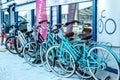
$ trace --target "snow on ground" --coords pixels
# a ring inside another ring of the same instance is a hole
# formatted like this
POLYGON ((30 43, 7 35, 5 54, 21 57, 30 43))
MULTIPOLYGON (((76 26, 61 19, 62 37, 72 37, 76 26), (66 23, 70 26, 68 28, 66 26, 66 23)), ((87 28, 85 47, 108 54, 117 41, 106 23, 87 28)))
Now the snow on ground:
MULTIPOLYGON (((58 77, 51 72, 44 71, 46 70, 42 67, 33 67, 26 63, 25 60, 17 55, 14 55, 10 53, 7 51, 5 52, 0 52, 0 80, 79 80, 81 79, 77 77, 79 76, 75 76, 70 78, 62 78, 58 77)), ((5 47, 4 46, 0 46, 0 50, 5 50, 5 47)))
MULTIPOLYGON (((82 79, 76 75, 73 76, 69 78, 62 78, 58 77, 51 72, 46 71, 45 68, 41 67, 33 67, 27 63, 25 62, 24 58, 22 58, 16 54, 17 55, 8 52, 5 48, 5 46, 1 46, 0 44, 0 80, 84 80, 82 79)), ((106 74, 105 76, 106 72, 105 74, 106 71, 102 72, 104 73, 104 76, 100 74, 95 74, 99 77, 97 78, 103 78, 100 80, 105 80, 106 74)), ((112 80, 116 80, 115 76, 114 78, 110 79, 112 80)), ((114 74, 110 73, 108 74, 111 76, 114 74)), ((87 79, 90 80, 94 80, 92 79, 87 79)))

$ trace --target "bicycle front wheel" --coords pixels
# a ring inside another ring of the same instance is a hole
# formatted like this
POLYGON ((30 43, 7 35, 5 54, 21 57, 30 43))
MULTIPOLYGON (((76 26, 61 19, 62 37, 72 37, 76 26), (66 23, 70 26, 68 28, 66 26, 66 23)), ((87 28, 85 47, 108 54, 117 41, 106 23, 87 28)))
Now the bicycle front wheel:
POLYGON ((76 68, 75 64, 75 61, 73 57, 70 52, 66 49, 64 47, 61 51, 60 48, 60 46, 53 46, 49 48, 46 54, 46 60, 49 67, 54 74, 61 77, 69 77, 73 75, 75 71, 75 66, 76 68))
POLYGON ((43 64, 41 60, 42 57, 40 53, 40 48, 38 47, 40 47, 38 42, 38 44, 35 42, 30 42, 26 44, 23 50, 23 53, 25 61, 29 64, 35 67, 42 66, 43 64))
POLYGON ((97 46, 95 46, 91 48, 88 53, 87 58, 87 62, 89 70, 91 74, 95 80, 99 80, 97 79, 99 78, 103 80, 103 79, 106 80, 106 78, 108 78, 109 76, 110 80, 119 80, 119 67, 118 63, 116 59, 113 55, 111 50, 105 47, 97 46), (95 74, 93 72, 94 69, 97 70, 95 74))

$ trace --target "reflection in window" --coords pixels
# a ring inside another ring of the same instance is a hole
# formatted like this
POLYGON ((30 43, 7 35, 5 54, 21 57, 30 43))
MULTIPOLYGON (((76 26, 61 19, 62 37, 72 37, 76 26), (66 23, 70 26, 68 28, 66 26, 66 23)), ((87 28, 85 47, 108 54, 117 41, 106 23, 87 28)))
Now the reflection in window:
POLYGON ((8 24, 9 20, 8 22, 9 14, 6 10, 4 16, 4 20, 8 26, 8 24))
MULTIPOLYGON (((73 27, 73 33, 74 31, 76 35, 81 34, 84 27, 87 27, 92 28, 92 2, 85 2, 81 3, 77 3, 77 7, 76 8, 74 20, 76 20, 80 21, 80 25, 74 24, 73 27)), ((68 10, 69 6, 70 5, 62 5, 62 23, 68 22, 67 21, 67 17, 69 16, 67 16, 69 12, 68 10)), ((64 31, 66 32, 66 28, 68 27, 64 27, 64 31)))

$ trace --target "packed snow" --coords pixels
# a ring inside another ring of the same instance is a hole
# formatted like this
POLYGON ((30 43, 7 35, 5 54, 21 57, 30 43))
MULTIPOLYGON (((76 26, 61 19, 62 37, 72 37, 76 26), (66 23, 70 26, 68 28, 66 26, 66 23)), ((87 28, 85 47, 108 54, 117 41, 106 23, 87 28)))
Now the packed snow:
POLYGON ((17 55, 13 54, 12 54, 6 50, 5 51, 5 47, 4 46, 0 46, 0 80, 79 80, 81 79, 77 77, 79 76, 74 76, 70 78, 62 78, 58 77, 51 72, 46 71, 45 68, 41 67, 34 67, 25 62, 24 58, 22 58, 16 54, 17 55))

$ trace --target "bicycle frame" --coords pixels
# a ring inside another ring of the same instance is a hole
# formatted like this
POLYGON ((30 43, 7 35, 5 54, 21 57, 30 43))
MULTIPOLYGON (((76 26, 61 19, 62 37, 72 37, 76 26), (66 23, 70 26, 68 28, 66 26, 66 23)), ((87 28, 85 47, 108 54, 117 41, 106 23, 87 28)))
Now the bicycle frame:
MULTIPOLYGON (((79 41, 79 44, 77 45, 81 45, 83 48, 83 53, 82 53, 74 47, 76 46, 74 44, 73 46, 70 42, 70 41, 67 40, 64 36, 63 34, 62 36, 62 42, 60 46, 60 52, 62 53, 60 53, 62 56, 63 48, 67 49, 70 53, 71 53, 75 60, 78 64, 82 64, 80 61, 81 58, 83 60, 81 61, 86 61, 87 51, 89 50, 89 46, 86 45, 84 41, 79 41)), ((64 59, 64 56, 63 57, 64 59)))
POLYGON ((27 41, 24 36, 24 34, 20 31, 18 31, 18 35, 19 34, 17 37, 20 41, 23 47, 27 42, 27 41))

